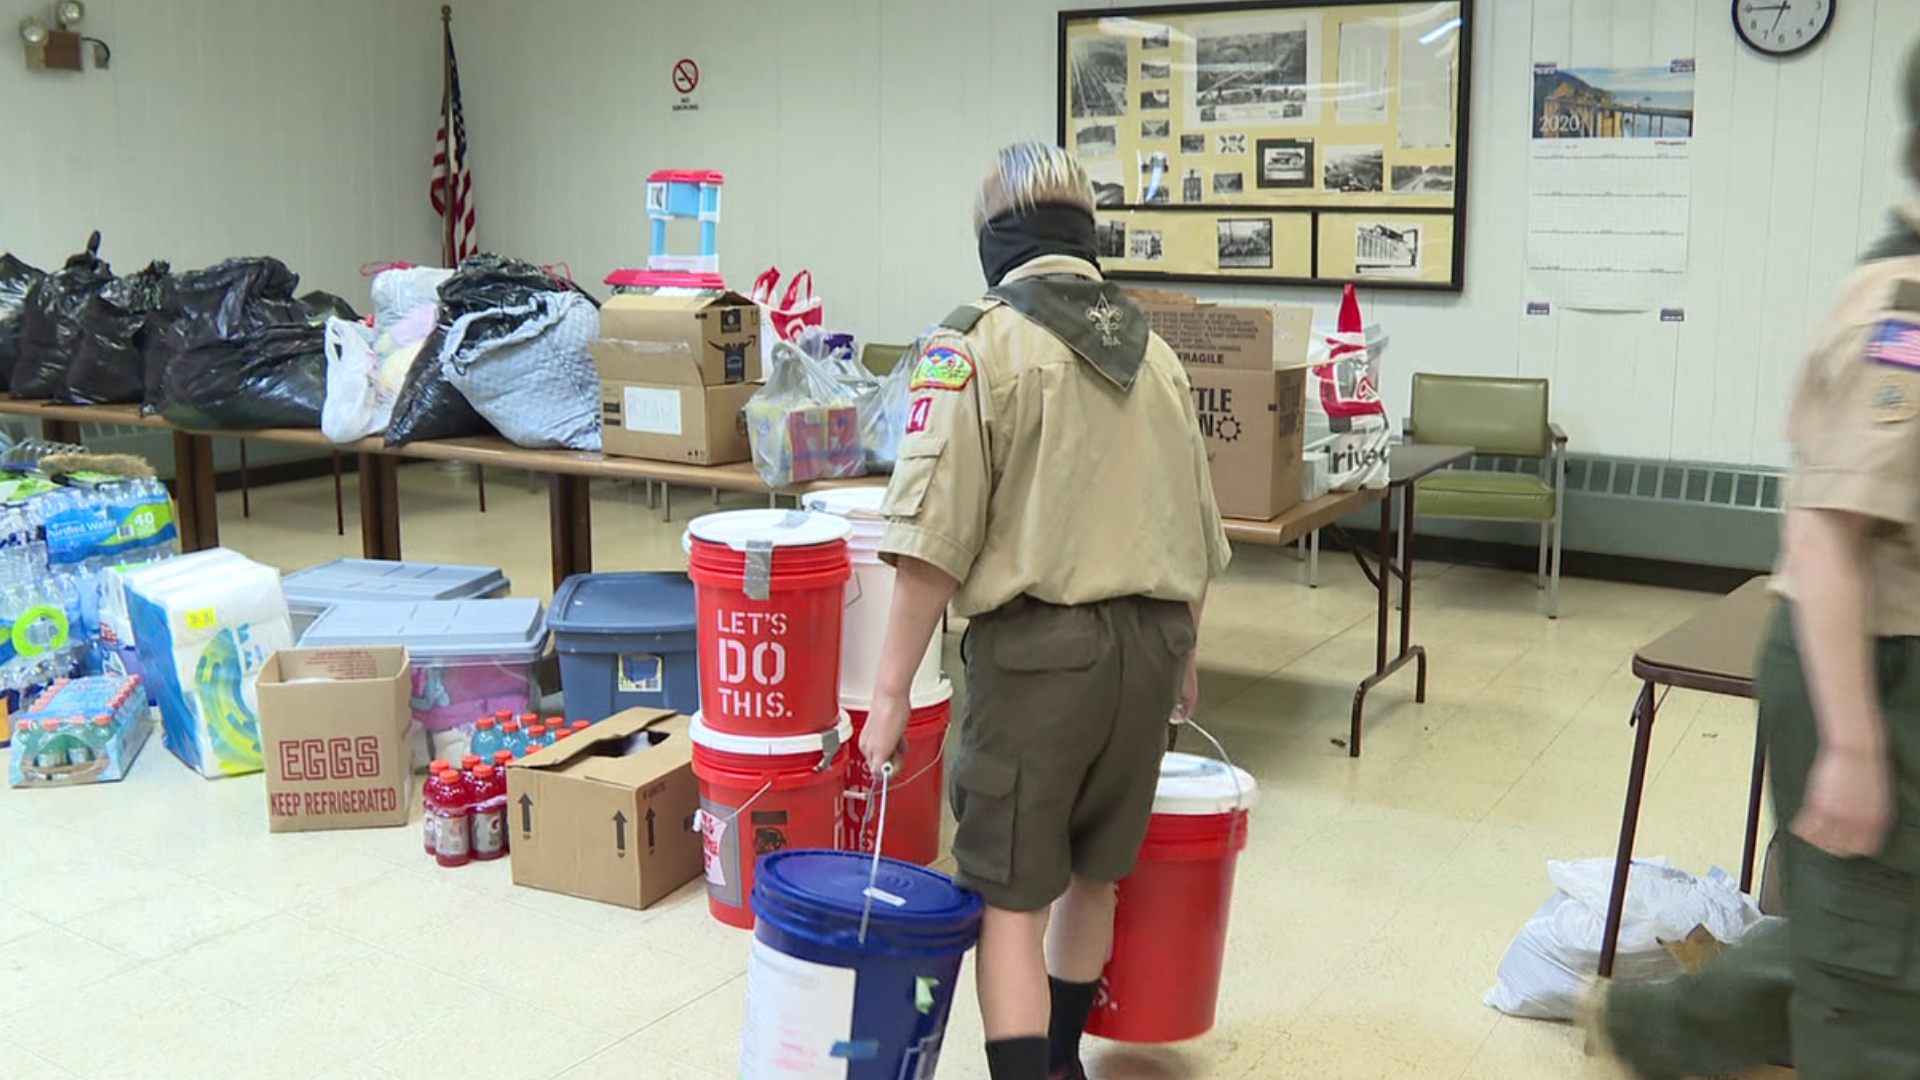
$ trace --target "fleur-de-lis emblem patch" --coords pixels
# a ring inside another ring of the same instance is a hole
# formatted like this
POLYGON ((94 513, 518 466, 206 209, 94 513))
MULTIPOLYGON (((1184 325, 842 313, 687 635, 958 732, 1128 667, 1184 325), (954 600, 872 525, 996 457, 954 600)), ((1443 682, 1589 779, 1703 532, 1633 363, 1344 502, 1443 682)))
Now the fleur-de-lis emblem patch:
POLYGON ((1104 344, 1109 347, 1118 346, 1121 342, 1118 332, 1126 317, 1124 311, 1110 304, 1107 296, 1102 294, 1096 304, 1087 309, 1086 315, 1090 323, 1099 334, 1104 344))

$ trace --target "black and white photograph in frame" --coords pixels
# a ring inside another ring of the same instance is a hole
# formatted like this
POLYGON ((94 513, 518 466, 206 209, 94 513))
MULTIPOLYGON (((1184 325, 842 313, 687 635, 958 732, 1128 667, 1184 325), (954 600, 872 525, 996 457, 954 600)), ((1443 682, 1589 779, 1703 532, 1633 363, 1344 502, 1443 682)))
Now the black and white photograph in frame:
POLYGON ((1075 41, 1070 50, 1071 115, 1075 118, 1098 118, 1119 117, 1127 114, 1129 95, 1126 42, 1119 38, 1091 37, 1075 41))
POLYGON ((1171 129, 1171 121, 1167 119, 1150 119, 1140 121, 1140 130, 1141 138, 1145 140, 1163 140, 1170 137, 1171 129))
POLYGON ((1378 145, 1361 145, 1357 146, 1328 146, 1323 150, 1324 188, 1327 192, 1347 193, 1375 193, 1384 191, 1384 149, 1378 145))
POLYGON ((1391 170, 1391 192, 1398 194, 1452 194, 1455 190, 1454 166, 1424 166, 1394 165, 1391 170))
POLYGON ((1217 151, 1223 155, 1243 155, 1247 153, 1248 141, 1246 133, 1242 132, 1220 133, 1217 137, 1217 151))
POLYGON ((1124 221, 1103 218, 1096 221, 1096 252, 1100 259, 1122 259, 1126 257, 1127 231, 1124 221))
POLYGON ((1355 269, 1359 276, 1419 276, 1424 269, 1423 225, 1399 222, 1360 222, 1355 225, 1355 269))
POLYGON ((1245 194, 1244 176, 1242 173, 1216 173, 1212 179, 1212 191, 1215 196, 1235 196, 1245 194))
POLYGON ((1164 257, 1163 235, 1161 230, 1136 229, 1131 232, 1128 238, 1128 257, 1134 261, 1155 262, 1163 261, 1164 257))
POLYGON ((1084 166, 1094 189, 1096 207, 1116 207, 1126 204, 1128 190, 1123 172, 1122 162, 1116 159, 1084 162, 1084 166))
POLYGON ((1197 111, 1192 120, 1201 123, 1235 123, 1318 122, 1319 108, 1312 95, 1318 63, 1320 16, 1271 12, 1228 21, 1210 20, 1193 28, 1193 64, 1186 68, 1190 109, 1213 110, 1211 118, 1197 111))
POLYGON ((1188 204, 1199 204, 1204 201, 1205 175, 1201 169, 1186 169, 1182 179, 1181 202, 1188 204))
POLYGON ((1171 90, 1167 89, 1153 89, 1140 92, 1140 106, 1142 110, 1156 110, 1163 111, 1171 108, 1171 90))
POLYGON ((1142 49, 1147 50, 1164 50, 1170 46, 1171 34, 1170 27, 1160 26, 1150 30, 1142 40, 1142 49))
POLYGON ((1253 219, 1222 219, 1217 222, 1217 265, 1223 270, 1273 269, 1273 224, 1270 218, 1253 219))
POLYGON ((1082 159, 1114 156, 1118 149, 1118 123, 1107 122, 1078 125, 1075 135, 1075 151, 1082 159))
POLYGON ((1204 154, 1206 150, 1206 136, 1202 134, 1182 134, 1180 138, 1179 146, 1181 154, 1204 154))
POLYGON ((1164 59, 1157 60, 1142 60, 1140 64, 1140 78, 1144 81, 1163 81, 1170 78, 1171 68, 1171 61, 1164 59))
POLYGON ((1260 188, 1275 189, 1312 189, 1316 183, 1314 142, 1310 139, 1259 140, 1256 147, 1258 160, 1257 183, 1260 188))

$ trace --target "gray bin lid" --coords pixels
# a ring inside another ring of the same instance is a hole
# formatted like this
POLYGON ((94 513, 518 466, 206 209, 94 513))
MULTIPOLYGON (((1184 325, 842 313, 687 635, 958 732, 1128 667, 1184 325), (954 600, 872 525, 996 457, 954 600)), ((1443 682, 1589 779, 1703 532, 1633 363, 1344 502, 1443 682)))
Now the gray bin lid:
POLYGON ((697 623, 696 591, 685 573, 669 572, 624 572, 574 575, 565 581, 555 596, 547 624, 557 633, 614 635, 688 633, 695 630, 697 623))
POLYGON ((304 633, 299 644, 304 648, 376 645, 405 645, 416 659, 505 658, 532 662, 544 652, 547 634, 541 603, 533 598, 427 602, 408 604, 356 602, 336 605, 320 616, 304 633))
POLYGON ((410 602, 447 601, 502 595, 510 590, 510 583, 500 568, 383 560, 341 559, 288 574, 282 581, 290 608, 303 612, 317 613, 337 604, 360 602, 410 602))

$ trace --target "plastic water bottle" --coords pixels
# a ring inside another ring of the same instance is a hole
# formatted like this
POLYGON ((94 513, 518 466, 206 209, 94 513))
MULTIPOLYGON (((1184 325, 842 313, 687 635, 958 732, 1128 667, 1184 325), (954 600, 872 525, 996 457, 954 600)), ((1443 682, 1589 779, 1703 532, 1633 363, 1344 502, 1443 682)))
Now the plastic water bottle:
POLYGON ((425 852, 430 856, 438 856, 438 835, 439 819, 435 813, 433 801, 426 788, 431 785, 432 780, 451 767, 447 759, 434 759, 429 766, 429 778, 428 785, 423 785, 422 794, 424 845, 425 852))
POLYGON ((512 761, 514 756, 512 751, 504 748, 493 753, 491 762, 504 783, 507 765, 512 761))
POLYGON ((506 854, 505 827, 507 797, 504 779, 491 764, 480 764, 475 767, 467 778, 467 788, 472 809, 472 859, 483 861, 498 859, 506 854))
POLYGON ((527 755, 529 740, 519 721, 510 719, 503 724, 502 742, 503 748, 511 751, 516 759, 527 755))
POLYGON ((441 867, 453 868, 466 865, 472 858, 471 831, 473 811, 468 792, 459 771, 449 768, 438 773, 425 787, 425 796, 438 822, 436 860, 441 867))
POLYGON ((504 747, 498 719, 493 716, 485 716, 478 719, 470 745, 471 751, 484 761, 491 762, 496 752, 504 747))
POLYGON ((528 746, 531 752, 536 752, 540 749, 550 745, 552 741, 545 726, 539 724, 535 724, 527 729, 527 738, 528 746))
POLYGON ((12 754, 25 767, 36 765, 41 738, 38 728, 30 721, 21 721, 16 725, 12 742, 12 754))
POLYGON ((60 721, 51 719, 41 722, 41 738, 36 749, 35 764, 42 772, 59 768, 67 764, 69 759, 67 741, 62 735, 60 721))
POLYGON ((110 747, 117 733, 114 717, 106 714, 97 715, 83 730, 82 735, 90 754, 94 760, 107 760, 110 756, 110 747))
POLYGON ((470 775, 477 766, 485 760, 477 754, 470 753, 462 757, 459 771, 464 775, 470 775))
POLYGON ((592 722, 584 720, 576 720, 571 723, 570 730, 572 734, 578 735, 592 727, 592 722))

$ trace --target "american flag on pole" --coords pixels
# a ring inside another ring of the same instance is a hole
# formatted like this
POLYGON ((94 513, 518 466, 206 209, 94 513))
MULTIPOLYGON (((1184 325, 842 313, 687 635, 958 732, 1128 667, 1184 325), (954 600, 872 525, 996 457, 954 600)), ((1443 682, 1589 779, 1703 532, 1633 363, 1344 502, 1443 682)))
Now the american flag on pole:
POLYGON ((467 159, 467 137, 461 101, 459 77, 448 12, 443 8, 445 80, 439 130, 436 141, 430 190, 431 204, 443 221, 443 258, 450 267, 478 251, 471 171, 467 159))

